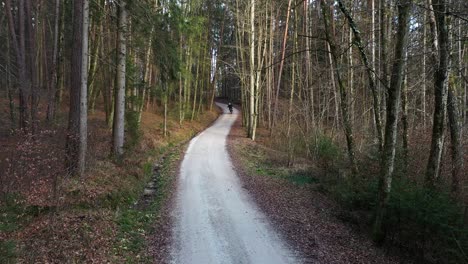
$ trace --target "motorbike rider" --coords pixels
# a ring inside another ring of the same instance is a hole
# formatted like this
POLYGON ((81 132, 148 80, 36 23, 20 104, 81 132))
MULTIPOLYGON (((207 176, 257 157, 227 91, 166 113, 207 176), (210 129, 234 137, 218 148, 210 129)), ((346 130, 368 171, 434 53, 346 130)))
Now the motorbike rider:
POLYGON ((228 105, 229 110, 232 115, 233 112, 233 106, 231 102, 229 102, 228 105))

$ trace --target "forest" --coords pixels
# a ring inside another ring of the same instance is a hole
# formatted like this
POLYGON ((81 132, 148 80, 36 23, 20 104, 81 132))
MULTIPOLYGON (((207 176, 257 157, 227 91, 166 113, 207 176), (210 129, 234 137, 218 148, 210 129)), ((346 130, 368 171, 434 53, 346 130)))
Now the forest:
MULTIPOLYGON (((239 110, 244 136, 252 142, 280 154, 282 167, 296 172, 303 164, 320 169, 322 176, 318 177, 323 192, 341 206, 348 216, 359 223, 359 230, 377 245, 409 259, 407 263, 468 263, 468 44, 468 2, 462 0, 87 0, 1 0, 0 15, 0 262, 106 262, 121 263, 138 257, 145 246, 145 238, 165 202, 165 191, 158 192, 154 201, 143 209, 130 206, 137 203, 156 166, 164 174, 177 167, 173 161, 187 141, 221 115, 215 102, 233 102, 239 110)), ((162 191, 171 189, 171 184, 161 180, 157 184, 162 191)))

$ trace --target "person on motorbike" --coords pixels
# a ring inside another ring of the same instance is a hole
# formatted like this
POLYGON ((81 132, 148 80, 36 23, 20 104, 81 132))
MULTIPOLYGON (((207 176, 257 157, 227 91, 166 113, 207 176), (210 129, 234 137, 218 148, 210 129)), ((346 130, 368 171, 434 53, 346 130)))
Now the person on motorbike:
POLYGON ((232 115, 233 112, 233 106, 231 102, 229 102, 228 105, 229 110, 232 115))

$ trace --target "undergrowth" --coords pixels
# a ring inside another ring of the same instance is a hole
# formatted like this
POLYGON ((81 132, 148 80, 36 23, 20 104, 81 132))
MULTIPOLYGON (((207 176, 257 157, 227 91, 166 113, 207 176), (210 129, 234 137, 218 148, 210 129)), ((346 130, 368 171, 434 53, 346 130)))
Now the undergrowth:
MULTIPOLYGON (((428 189, 416 183, 405 178, 394 178, 387 213, 384 224, 387 231, 387 241, 393 245, 416 257, 421 261, 432 263, 468 263, 467 253, 468 245, 468 229, 463 222, 463 207, 443 189, 428 189)), ((331 193, 343 206, 346 210, 364 210, 371 214, 375 211, 378 185, 375 178, 352 177, 335 182, 328 186, 331 193)), ((365 224, 370 228, 371 222, 365 224)))
MULTIPOLYGON (((58 183, 57 195, 49 193, 52 188, 41 188, 41 195, 52 199, 41 199, 38 204, 36 196, 29 195, 29 199, 22 198, 17 190, 1 193, 0 200, 0 263, 14 263, 18 262, 33 263, 39 262, 58 263, 74 262, 117 263, 130 262, 145 262, 145 254, 140 254, 147 242, 145 238, 151 232, 151 225, 155 220, 163 201, 167 184, 163 175, 166 170, 166 166, 160 170, 161 175, 158 181, 156 200, 143 210, 134 206, 142 194, 146 184, 152 176, 154 162, 184 141, 190 139, 193 134, 212 122, 217 117, 216 113, 207 112, 194 122, 187 122, 184 127, 175 126, 176 121, 168 120, 174 128, 169 136, 164 138, 159 128, 162 118, 156 114, 146 113, 138 127, 136 115, 127 115, 125 155, 121 161, 117 162, 108 156, 109 146, 109 131, 101 116, 91 123, 90 150, 89 156, 90 164, 87 174, 84 178, 67 177, 60 175, 58 183), (20 242, 18 235, 22 237, 20 242)), ((47 135, 46 139, 60 141, 61 137, 51 137, 47 135)), ((35 147, 42 151, 42 147, 49 141, 35 147)), ((55 153, 60 163, 60 153, 55 153)), ((41 182, 45 186, 53 182, 41 182)), ((50 171, 44 170, 46 177, 50 171)), ((23 193, 29 194, 25 187, 23 193)))
MULTIPOLYGON (((407 172, 403 168, 400 149, 397 154, 395 163, 396 169, 392 184, 392 189, 387 214, 384 225, 387 231, 387 246, 395 248, 402 254, 423 263, 468 263, 468 228, 464 222, 464 209, 458 200, 452 198, 448 188, 441 183, 439 189, 428 189, 422 184, 407 176, 407 172)), ((361 174, 354 176, 346 173, 345 164, 346 157, 339 146, 330 138, 324 135, 320 135, 315 138, 313 146, 314 152, 314 159, 326 172, 319 177, 314 177, 310 171, 303 169, 286 168, 284 157, 278 161, 271 161, 270 154, 255 145, 249 145, 239 148, 245 163, 252 174, 275 178, 280 178, 301 186, 310 186, 317 190, 325 192, 332 197, 340 204, 343 212, 337 212, 337 217, 344 221, 357 225, 365 232, 370 232, 378 199, 378 164, 379 160, 375 158, 375 153, 369 153, 368 164, 361 164, 361 174)))
POLYGON ((16 244, 14 241, 10 240, 5 240, 7 241, 0 241, 0 263, 4 263, 7 264, 11 263, 15 263, 16 255, 16 244))
MULTIPOLYGON (((136 200, 132 203, 118 211, 116 217, 116 221, 118 228, 118 246, 114 249, 118 255, 124 256, 127 263, 149 263, 150 259, 143 252, 146 246, 147 236, 151 233, 153 224, 157 220, 158 214, 163 203, 163 202, 167 197, 168 186, 170 182, 170 169, 174 164, 174 162, 178 156, 177 153, 171 153, 165 160, 161 168, 158 173, 156 184, 156 195, 148 206, 142 207, 134 206, 137 202, 136 200)), ((151 170, 146 168, 146 173, 151 174, 151 170)))

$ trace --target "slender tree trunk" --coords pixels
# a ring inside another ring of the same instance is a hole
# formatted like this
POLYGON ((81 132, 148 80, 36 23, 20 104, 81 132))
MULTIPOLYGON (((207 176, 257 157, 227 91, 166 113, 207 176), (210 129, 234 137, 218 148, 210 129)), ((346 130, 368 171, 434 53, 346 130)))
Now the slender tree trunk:
POLYGON ((441 159, 443 149, 445 118, 446 120, 447 98, 448 84, 449 52, 448 34, 446 9, 447 5, 444 0, 434 0, 432 5, 433 11, 435 17, 436 25, 432 25, 431 28, 436 27, 437 37, 434 42, 433 48, 434 47, 437 58, 436 69, 434 73, 434 87, 435 107, 433 119, 433 126, 431 146, 426 172, 426 182, 428 186, 433 186, 436 180, 439 176, 441 159))
POLYGON ((49 79, 49 88, 48 99, 47 114, 46 119, 50 122, 55 118, 55 114, 56 102, 55 98, 57 90, 57 86, 58 60, 59 30, 60 6, 60 0, 56 0, 55 10, 54 27, 54 36, 53 45, 52 58, 52 62, 49 79))
MULTIPOLYGON (((347 19, 350 26, 354 34, 354 43, 357 47, 359 51, 362 60, 365 66, 369 84, 369 88, 371 91, 373 99, 373 110, 377 137, 380 151, 382 150, 383 140, 382 131, 382 127, 380 115, 380 104, 378 96, 378 91, 375 82, 375 74, 374 76, 375 68, 375 62, 373 57, 372 65, 370 64, 364 49, 360 35, 360 33, 357 27, 350 14, 342 2, 342 0, 338 0, 339 6, 341 10, 347 19)), ((374 49, 373 51, 373 55, 375 58, 374 49)))
POLYGON ((454 93, 453 85, 448 88, 448 103, 447 108, 448 112, 449 124, 451 139, 451 145, 452 167, 452 180, 451 189, 452 193, 456 196, 460 193, 460 181, 462 180, 463 166, 464 168, 463 159, 463 155, 464 155, 462 146, 461 131, 459 121, 459 114, 457 104, 457 99, 454 93))
POLYGON ((279 93, 281 85, 281 80, 284 64, 286 49, 287 40, 289 25, 289 21, 291 9, 292 0, 289 0, 288 3, 287 13, 283 39, 282 46, 281 57, 280 66, 278 74, 277 85, 276 89, 275 102, 274 108, 273 112, 272 127, 271 131, 273 131, 276 124, 277 116, 278 103, 279 97, 279 93))
POLYGON ((193 121, 195 116, 195 112, 197 104, 196 104, 198 89, 198 80, 200 68, 199 70, 199 64, 197 64, 196 69, 196 74, 194 88, 193 103, 191 117, 191 121, 193 121))
POLYGON ((10 115, 11 127, 13 130, 15 127, 15 106, 13 97, 13 93, 11 85, 12 84, 11 79, 12 72, 11 65, 11 51, 10 44, 11 40, 8 38, 6 42, 7 46, 6 59, 7 59, 6 68, 6 73, 5 71, 6 77, 6 84, 7 94, 9 102, 9 111, 10 115))
MULTIPOLYGON (((408 131, 408 94, 407 96, 408 90, 408 73, 406 69, 404 72, 404 78, 403 82, 401 95, 402 107, 402 113, 401 117, 402 127, 402 140, 403 162, 403 166, 404 166, 403 170, 406 174, 408 167, 409 150, 408 147, 408 136, 409 138, 408 131)), ((407 61, 408 55, 406 51, 405 57, 405 61, 407 61)))
POLYGON ((101 45, 102 41, 101 40, 103 31, 102 27, 102 21, 98 27, 96 34, 95 32, 94 47, 93 51, 90 57, 89 78, 88 82, 89 92, 89 110, 94 111, 95 107, 95 103, 98 96, 102 88, 98 85, 95 85, 96 81, 95 80, 98 67, 98 63, 101 52, 100 53, 101 45))
POLYGON ((27 38, 25 40, 25 59, 27 67, 26 68, 27 74, 29 77, 29 87, 30 91, 29 95, 30 103, 30 118, 31 116, 30 123, 31 133, 35 135, 37 123, 37 110, 39 102, 38 87, 38 70, 36 48, 36 29, 33 25, 33 18, 34 14, 31 5, 31 1, 25 1, 25 26, 27 38))
POLYGON ((27 132, 29 125, 29 116, 27 99, 29 96, 29 87, 30 83, 26 72, 25 49, 25 41, 24 8, 24 0, 19 0, 17 8, 18 12, 17 19, 18 23, 16 23, 12 13, 13 8, 11 5, 11 0, 4 0, 6 16, 8 20, 9 33, 12 45, 15 53, 17 72, 17 80, 19 88, 19 122, 20 128, 27 132), (18 33, 16 31, 15 26, 17 27, 18 33))
POLYGON ((427 80, 426 69, 426 54, 427 50, 426 45, 427 47, 427 40, 426 42, 427 36, 427 29, 426 22, 427 12, 425 9, 423 19, 423 44, 422 73, 422 103, 421 101, 422 109, 422 115, 423 127, 425 131, 426 129, 426 124, 427 126, 426 117, 426 97, 427 85, 426 78, 427 80))
MULTIPOLYGON (((314 128, 316 123, 315 120, 315 105, 314 90, 312 86, 313 81, 312 77, 313 73, 312 73, 311 50, 311 42, 310 38, 305 38, 305 50, 306 48, 305 57, 306 69, 305 73, 306 77, 305 85, 309 93, 309 107, 308 107, 310 114, 309 113, 311 123, 314 128)), ((304 31, 305 35, 310 35, 310 26, 309 5, 308 1, 304 1, 304 31)), ((307 129, 307 134, 309 134, 309 129, 307 129)))
MULTIPOLYGON (((291 130, 293 110, 293 106, 295 89, 296 84, 295 75, 296 75, 295 68, 296 60, 295 55, 292 61, 291 74, 290 94, 288 111, 288 115, 287 130, 286 135, 288 147, 288 167, 291 167, 293 164, 293 156, 294 151, 292 135, 291 130)), ((294 40, 293 47, 293 52, 294 54, 297 48, 297 17, 295 17, 295 26, 294 35, 293 42, 294 40)))
POLYGON ((409 24, 409 17, 411 5, 411 0, 402 0, 397 3, 398 13, 398 25, 397 29, 396 40, 390 85, 388 89, 387 114, 384 143, 381 161, 381 173, 379 183, 379 195, 375 220, 373 228, 373 237, 374 241, 380 244, 384 241, 386 233, 384 226, 384 220, 387 214, 387 209, 390 195, 394 166, 395 155, 397 139, 397 125, 400 108, 401 88, 403 78, 404 62, 409 24))
MULTIPOLYGON (((167 123, 168 115, 167 117, 168 99, 168 89, 167 86, 164 92, 164 124, 163 133, 164 137, 167 137, 167 131, 168 131, 167 127, 167 123)), ((166 86, 168 85, 166 84, 165 84, 166 86)))
POLYGON ((325 0, 321 0, 323 17, 324 17, 325 31, 327 39, 330 49, 330 53, 332 57, 333 61, 332 68, 334 65, 335 72, 340 94, 340 101, 344 130, 347 143, 348 157, 349 158, 353 174, 356 175, 358 171, 355 155, 355 151, 354 138, 349 116, 347 92, 342 79, 341 78, 340 66, 339 64, 338 53, 333 34, 330 30, 331 29, 330 24, 330 17, 329 6, 327 6, 325 0))
POLYGON ((83 15, 82 46, 81 69, 80 109, 80 133, 79 164, 79 168, 78 172, 80 176, 84 175, 86 161, 87 143, 87 113, 88 107, 87 103, 88 79, 88 58, 89 20, 89 0, 84 0, 83 5, 83 15))
POLYGON ((140 124, 146 96, 147 90, 148 90, 150 86, 151 68, 151 60, 152 40, 153 36, 154 28, 152 28, 151 31, 145 56, 145 70, 143 80, 144 78, 144 86, 142 92, 141 90, 141 95, 138 101, 138 117, 137 121, 139 125, 140 124))
POLYGON ((255 38, 256 34, 255 29, 255 0, 250 0, 250 34, 249 45, 250 49, 249 60, 249 78, 250 82, 249 93, 249 118, 248 137, 255 141, 255 135, 253 134, 254 126, 254 119, 256 118, 255 113, 255 96, 257 87, 255 87, 256 70, 255 63, 255 38))
POLYGON ((122 0, 119 7, 118 32, 118 50, 117 57, 118 65, 117 63, 116 83, 115 106, 113 129, 113 152, 116 157, 119 158, 123 155, 125 119, 125 102, 126 68, 127 47, 126 45, 127 23, 127 17, 126 2, 122 0))
MULTIPOLYGON (((380 53, 381 51, 380 58, 380 76, 381 90, 379 91, 380 95, 378 99, 381 105, 382 110, 386 109, 386 102, 385 98, 386 98, 385 92, 388 88, 388 83, 387 50, 387 36, 388 28, 391 28, 391 24, 387 24, 387 3, 386 5, 387 0, 380 0, 380 53)), ((382 112, 382 115, 379 113, 382 119, 381 124, 382 122, 382 134, 383 132, 383 128, 385 125, 385 116, 382 112)))
MULTIPOLYGON (((339 98, 340 98, 338 89, 336 84, 334 68, 331 48, 329 43, 327 41, 326 46, 328 54, 328 55, 330 74, 330 79, 332 86, 332 90, 334 95, 333 100, 334 98, 334 105, 335 109, 334 114, 334 122, 333 127, 338 129, 340 120, 339 107, 339 98)), ((328 115, 327 118, 328 120, 328 115)))

